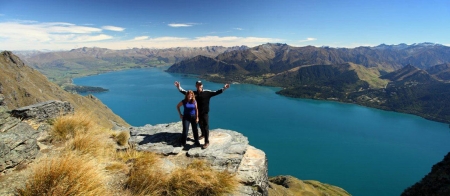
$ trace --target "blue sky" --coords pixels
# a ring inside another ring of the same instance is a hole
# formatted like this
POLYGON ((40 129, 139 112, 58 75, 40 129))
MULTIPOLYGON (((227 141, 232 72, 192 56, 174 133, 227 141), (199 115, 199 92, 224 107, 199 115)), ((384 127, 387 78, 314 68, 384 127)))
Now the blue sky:
POLYGON ((355 0, 279 0, 230 0, 226 1, 212 0, 164 0, 160 1, 148 0, 18 0, 0 0, 0 50, 66 50, 83 47, 100 47, 113 49, 142 48, 198 47, 207 46, 237 46, 246 45, 251 47, 266 43, 284 43, 294 46, 304 46, 308 45, 352 48, 359 46, 375 46, 383 43, 390 44, 431 42, 450 46, 450 0, 383 0, 377 1, 355 0))

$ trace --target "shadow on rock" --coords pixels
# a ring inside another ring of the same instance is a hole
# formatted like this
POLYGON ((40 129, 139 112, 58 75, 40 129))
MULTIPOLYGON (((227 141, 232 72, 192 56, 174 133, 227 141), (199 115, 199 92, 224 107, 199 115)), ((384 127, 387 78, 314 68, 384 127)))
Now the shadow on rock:
POLYGON ((144 136, 144 138, 137 144, 142 145, 143 145, 151 143, 163 143, 167 145, 171 145, 175 147, 181 145, 180 140, 182 134, 181 133, 161 132, 160 133, 156 133, 151 135, 149 134, 139 134, 139 136, 144 136))

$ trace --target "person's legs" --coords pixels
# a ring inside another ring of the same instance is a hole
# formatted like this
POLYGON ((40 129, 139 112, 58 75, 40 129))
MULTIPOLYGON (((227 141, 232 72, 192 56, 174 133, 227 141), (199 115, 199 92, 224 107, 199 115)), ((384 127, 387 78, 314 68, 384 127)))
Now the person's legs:
POLYGON ((199 114, 199 123, 198 123, 200 128, 201 134, 199 138, 199 140, 203 139, 205 135, 204 132, 204 123, 203 114, 199 114))
POLYGON ((180 141, 181 141, 181 145, 185 145, 186 144, 188 132, 190 120, 185 117, 183 117, 182 123, 183 127, 182 134, 180 141))
POLYGON ((191 125, 194 137, 194 145, 199 146, 200 146, 198 133, 198 129, 195 116, 191 117, 191 125))
POLYGON ((203 115, 204 122, 203 123, 204 125, 205 143, 209 143, 209 117, 208 113, 207 113, 203 115))
POLYGON ((203 126, 204 127, 201 127, 203 133, 205 138, 205 142, 203 148, 207 148, 209 145, 209 117, 207 112, 206 114, 202 114, 202 118, 201 116, 203 123, 202 122, 203 126))

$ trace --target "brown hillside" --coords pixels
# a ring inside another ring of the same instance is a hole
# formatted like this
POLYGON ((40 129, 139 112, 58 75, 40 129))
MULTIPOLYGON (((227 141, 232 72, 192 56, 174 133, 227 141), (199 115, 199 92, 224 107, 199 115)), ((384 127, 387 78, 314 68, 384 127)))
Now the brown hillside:
POLYGON ((46 77, 36 70, 29 67, 22 62, 20 58, 8 51, 0 52, 0 93, 4 95, 5 99, 4 101, 9 109, 13 109, 50 100, 58 100, 70 102, 76 110, 80 110, 92 112, 93 116, 95 116, 100 124, 106 127, 113 127, 113 121, 123 126, 129 126, 123 119, 116 115, 98 99, 92 96, 85 97, 75 94, 70 93, 65 91, 55 84, 48 81, 46 77))

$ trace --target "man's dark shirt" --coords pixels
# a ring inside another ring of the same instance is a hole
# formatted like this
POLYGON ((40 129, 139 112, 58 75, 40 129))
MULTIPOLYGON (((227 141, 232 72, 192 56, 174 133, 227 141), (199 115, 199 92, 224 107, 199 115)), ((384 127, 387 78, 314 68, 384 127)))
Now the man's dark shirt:
MULTIPOLYGON (((204 89, 202 92, 193 91, 195 95, 195 100, 196 98, 199 114, 206 114, 209 112, 209 108, 210 98, 217 95, 222 93, 224 89, 220 89, 216 91, 212 91, 204 89)), ((188 92, 180 87, 179 90, 182 94, 186 94, 188 92)))

